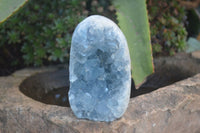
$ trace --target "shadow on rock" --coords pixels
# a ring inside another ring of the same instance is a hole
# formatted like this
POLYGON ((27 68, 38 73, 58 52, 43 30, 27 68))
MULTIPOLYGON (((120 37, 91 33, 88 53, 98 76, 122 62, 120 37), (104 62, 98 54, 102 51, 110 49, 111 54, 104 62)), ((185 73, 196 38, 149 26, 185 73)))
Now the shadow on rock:
POLYGON ((144 94, 149 93, 162 87, 167 86, 176 82, 193 76, 198 73, 200 73, 200 59, 196 59, 191 57, 191 55, 183 53, 180 53, 175 56, 169 57, 161 57, 154 59, 155 71, 156 72, 149 76, 148 76, 145 82, 137 89, 133 86, 135 85, 133 83, 132 86, 131 97, 135 97, 144 94))
MULTIPOLYGON (((131 94, 131 98, 134 97, 148 93, 149 93, 157 89, 174 83, 192 76, 198 73, 200 73, 200 60, 192 58, 190 55, 186 54, 178 54, 178 55, 171 57, 162 57, 155 59, 154 58, 155 69, 155 73, 149 76, 143 84, 137 90, 135 87, 133 80, 132 81, 131 94)), ((51 72, 46 72, 33 75, 24 80, 19 87, 21 92, 35 100, 48 104, 50 104, 69 107, 68 95, 69 87, 69 73, 68 68, 62 69, 64 68, 51 72)))

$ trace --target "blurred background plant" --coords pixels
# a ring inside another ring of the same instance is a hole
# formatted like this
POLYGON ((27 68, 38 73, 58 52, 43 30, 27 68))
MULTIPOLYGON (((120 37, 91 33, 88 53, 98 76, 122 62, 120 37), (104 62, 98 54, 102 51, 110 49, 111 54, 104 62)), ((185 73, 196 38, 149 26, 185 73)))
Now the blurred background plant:
POLYGON ((84 12, 86 4, 77 0, 72 0, 68 1, 64 0, 56 1, 42 0, 44 1, 36 0, 30 0, 19 12, 10 18, 4 23, 0 25, 0 34, 1 60, 5 61, 11 60, 11 65, 21 64, 24 65, 28 65, 33 64, 37 66, 44 64, 49 61, 58 61, 62 62, 66 59, 68 59, 69 54, 69 50, 71 35, 77 23, 81 21, 84 17, 88 15, 85 11, 84 12))
POLYGON ((184 7, 180 5, 180 3, 176 0, 161 0, 163 1, 157 0, 147 0, 147 5, 149 16, 150 25, 151 37, 152 47, 154 56, 157 55, 173 55, 177 52, 183 51, 186 45, 187 33, 185 26, 186 18, 186 12, 184 7))
POLYGON ((67 62, 69 58, 69 50, 71 41, 71 37, 74 29, 77 24, 82 20, 89 15, 94 14, 100 14, 114 18, 115 14, 113 8, 111 12, 108 8, 111 3, 106 1, 101 0, 100 2, 96 1, 88 0, 61 0, 57 1, 55 0, 51 1, 47 0, 39 1, 41 0, 29 0, 28 4, 27 4, 18 12, 7 20, 7 21, 1 24, 0 25, 0 66, 6 68, 10 66, 14 67, 16 66, 20 67, 29 65, 33 65, 37 66, 61 62, 67 62))
MULTIPOLYGON (((112 3, 112 0, 61 0, 57 1, 41 0, 43 1, 35 0, 29 0, 29 2, 18 12, 4 23, 0 24, 0 64, 1 68, 7 68, 12 67, 14 70, 26 66, 33 65, 37 66, 58 63, 68 62, 69 56, 69 51, 72 33, 76 25, 83 19, 89 15, 96 14, 105 15, 117 23, 116 12, 115 8, 112 3)), ((184 7, 176 0, 146 0, 150 24, 151 38, 151 42, 154 56, 165 55, 172 55, 185 49, 187 36, 186 25, 187 27, 187 13, 184 7)))

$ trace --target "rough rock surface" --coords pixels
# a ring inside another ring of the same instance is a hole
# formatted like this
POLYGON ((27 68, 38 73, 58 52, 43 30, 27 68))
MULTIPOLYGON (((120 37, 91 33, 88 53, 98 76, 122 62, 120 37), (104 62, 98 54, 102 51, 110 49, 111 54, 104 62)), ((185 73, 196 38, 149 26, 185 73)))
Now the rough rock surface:
POLYGON ((179 53, 174 56, 166 57, 161 57, 154 59, 155 71, 155 73, 154 73, 148 77, 146 81, 140 88, 140 89, 142 88, 147 89, 145 88, 152 89, 159 88, 173 83, 193 76, 198 73, 200 73, 200 59, 194 58, 193 55, 197 52, 193 52, 190 56, 190 54, 183 53, 179 53))
POLYGON ((61 65, 55 67, 58 68, 54 70, 49 72, 50 71, 47 72, 37 73, 27 78, 21 83, 19 87, 21 92, 27 96, 32 98, 33 99, 44 103, 49 104, 64 106, 69 106, 68 94, 69 86, 69 77, 68 67, 61 65))
POLYGON ((193 51, 191 55, 193 55, 191 56, 197 59, 200 59, 200 51, 195 51, 194 52, 193 51))
POLYGON ((70 82, 69 99, 70 105, 75 115, 79 118, 85 118, 96 121, 112 121, 116 119, 121 117, 124 113, 128 106, 130 94, 131 84, 131 80, 130 57, 128 47, 125 37, 119 28, 114 22, 107 18, 102 16, 97 15, 93 15, 83 20, 76 28, 73 34, 72 41, 70 56, 70 63, 69 67, 70 77, 70 82))
POLYGON ((33 133, 37 132, 56 133, 94 133, 200 133, 200 74, 166 87, 156 90, 151 93, 132 98, 130 100, 128 108, 123 117, 115 121, 107 123, 108 122, 97 122, 86 120, 76 118, 69 107, 62 107, 54 105, 49 105, 38 102, 26 96, 19 91, 19 85, 25 78, 35 73, 42 72, 49 70, 55 70, 53 69, 42 68, 44 69, 26 69, 16 72, 10 76, 4 77, 0 77, 0 132, 4 133, 21 132, 28 132, 33 133))

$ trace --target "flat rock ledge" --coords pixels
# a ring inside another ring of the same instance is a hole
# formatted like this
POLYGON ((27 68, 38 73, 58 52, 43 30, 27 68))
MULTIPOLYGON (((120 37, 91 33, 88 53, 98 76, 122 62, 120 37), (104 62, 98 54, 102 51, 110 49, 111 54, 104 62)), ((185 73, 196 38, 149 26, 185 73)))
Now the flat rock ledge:
POLYGON ((103 122, 95 122, 87 120, 77 119, 74 115, 69 107, 62 107, 54 105, 49 105, 41 103, 30 98, 21 93, 18 87, 25 78, 35 73, 54 70, 54 68, 39 68, 35 69, 25 69, 18 71, 7 77, 0 77, 0 132, 5 133, 19 132, 22 133, 34 133, 38 132, 47 133, 92 133, 200 133, 200 74, 169 86, 164 87, 150 93, 133 98, 131 98, 128 109, 122 118, 109 123, 103 122))

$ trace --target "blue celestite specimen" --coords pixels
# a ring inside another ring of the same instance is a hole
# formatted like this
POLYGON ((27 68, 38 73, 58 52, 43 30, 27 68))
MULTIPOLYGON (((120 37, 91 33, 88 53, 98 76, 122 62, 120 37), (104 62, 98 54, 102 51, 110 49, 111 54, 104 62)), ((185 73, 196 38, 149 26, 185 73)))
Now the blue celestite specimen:
POLYGON ((128 106, 130 94, 131 82, 130 59, 129 51, 125 37, 117 25, 112 21, 105 17, 97 15, 93 15, 83 20, 76 28, 73 34, 71 47, 70 58, 70 81, 69 100, 71 108, 75 115, 79 118, 85 118, 90 120, 99 121, 112 121, 122 116, 128 106))

